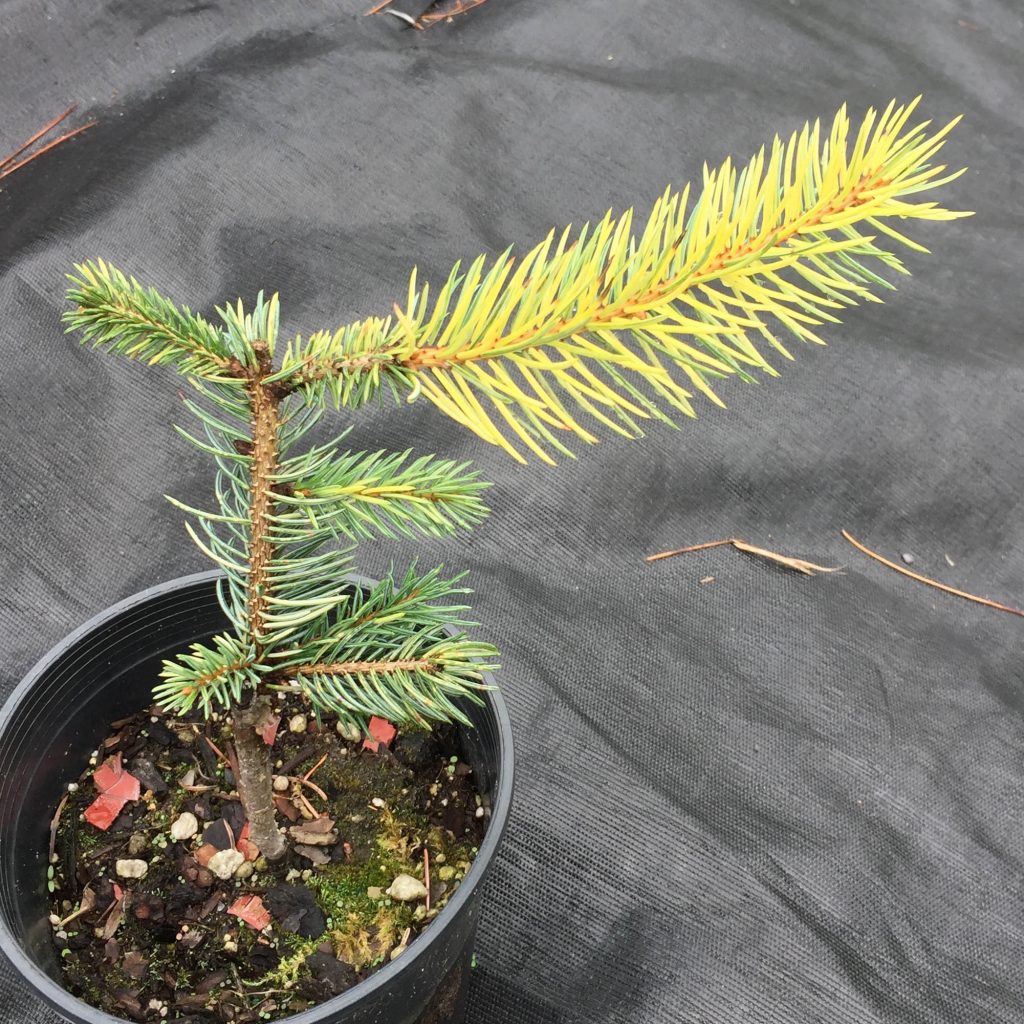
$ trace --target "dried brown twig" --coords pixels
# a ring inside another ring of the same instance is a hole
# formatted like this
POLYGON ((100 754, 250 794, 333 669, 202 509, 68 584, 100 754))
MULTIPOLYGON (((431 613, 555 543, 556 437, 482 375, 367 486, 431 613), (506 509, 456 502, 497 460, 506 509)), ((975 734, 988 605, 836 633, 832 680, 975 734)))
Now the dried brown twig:
POLYGON ((651 562, 687 553, 723 546, 731 546, 737 550, 769 560, 784 567, 808 576, 841 571, 840 567, 825 567, 804 560, 782 555, 763 548, 757 547, 739 539, 730 538, 690 546, 647 556, 646 561, 651 562))
POLYGON ((66 132, 32 152, 26 152, 51 131, 65 120, 77 109, 77 105, 73 104, 19 146, 8 156, 0 160, 0 180, 8 176, 53 148, 93 127, 97 123, 93 121, 70 131, 66 132))
POLYGON ((846 530, 842 530, 841 534, 849 543, 866 555, 893 570, 901 574, 931 587, 975 603, 1024 618, 1024 611, 984 598, 979 597, 944 584, 930 578, 913 572, 889 560, 869 549, 854 538, 846 530))
POLYGON ((389 9, 394 0, 381 0, 363 14, 367 16, 386 13, 405 21, 418 30, 422 30, 442 21, 449 21, 482 4, 487 0, 435 0, 417 17, 413 17, 405 12, 389 9))

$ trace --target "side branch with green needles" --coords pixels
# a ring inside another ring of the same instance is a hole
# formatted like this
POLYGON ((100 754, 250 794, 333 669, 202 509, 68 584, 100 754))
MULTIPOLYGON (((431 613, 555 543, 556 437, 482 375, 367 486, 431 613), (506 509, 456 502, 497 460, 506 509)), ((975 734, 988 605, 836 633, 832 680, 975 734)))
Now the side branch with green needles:
POLYGON ((555 453, 571 455, 570 436, 594 443, 602 430, 636 438, 647 420, 672 424, 694 415, 697 396, 722 405, 715 387, 724 379, 777 375, 768 357, 791 358, 783 336, 821 344, 818 327, 891 285, 878 271, 908 272, 892 250, 896 243, 921 250, 895 223, 965 217, 918 196, 959 176, 932 162, 953 125, 910 124, 916 102, 869 112, 854 129, 843 107, 827 130, 816 123, 762 150, 744 167, 705 168, 700 190, 666 191, 636 230, 632 211, 549 236, 517 261, 511 251, 455 269, 436 291, 411 276, 405 300, 390 314, 279 343, 279 301, 260 294, 250 312, 239 303, 218 308, 215 321, 181 307, 101 260, 80 264, 73 277, 66 323, 94 346, 180 371, 193 387, 184 404, 196 423, 181 436, 214 459, 214 507, 183 506, 193 541, 224 571, 218 592, 230 631, 167 662, 155 696, 171 712, 232 710, 245 802, 259 801, 254 840, 269 858, 280 855, 264 749, 257 734, 261 702, 277 687, 297 688, 314 708, 363 728, 373 715, 425 727, 435 721, 466 721, 497 651, 467 636, 460 578, 408 568, 365 591, 348 587, 356 541, 373 537, 444 536, 478 525, 486 515, 483 483, 467 464, 427 455, 343 451, 344 434, 323 444, 311 436, 328 403, 351 410, 384 393, 409 402, 423 399, 521 461, 528 452, 549 463, 555 453))

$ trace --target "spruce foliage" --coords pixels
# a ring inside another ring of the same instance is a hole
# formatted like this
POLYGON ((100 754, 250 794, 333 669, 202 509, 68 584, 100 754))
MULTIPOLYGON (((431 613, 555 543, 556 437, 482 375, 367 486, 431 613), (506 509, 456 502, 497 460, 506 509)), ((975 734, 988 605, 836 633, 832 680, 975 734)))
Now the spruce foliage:
POLYGON ((465 720, 464 701, 479 699, 482 673, 494 667, 495 650, 467 635, 460 577, 444 578, 439 570, 390 575, 367 594, 346 587, 356 541, 375 536, 445 535, 475 526, 488 513, 481 496, 486 484, 466 465, 427 455, 343 451, 343 435, 328 444, 310 444, 309 435, 328 404, 351 410, 387 392, 408 402, 423 399, 516 458, 574 454, 568 438, 596 441, 601 430, 636 438, 647 420, 674 423, 695 414, 697 396, 722 404, 715 388, 722 379, 777 375, 768 357, 792 358, 783 336, 821 344, 817 328, 891 284, 879 271, 906 272, 893 244, 922 249, 893 224, 964 217, 917 196, 958 176, 931 162, 955 122, 933 132, 928 121, 908 128, 916 103, 868 112, 855 132, 842 108, 829 129, 808 125, 785 142, 777 138, 743 167, 705 168, 701 190, 666 191, 636 231, 632 211, 549 236, 519 260, 510 252, 457 267, 435 291, 411 273, 406 299, 391 314, 280 343, 278 296, 220 308, 217 324, 180 307, 100 260, 81 264, 72 279, 67 326, 95 345, 155 364, 170 364, 191 381, 193 426, 181 434, 217 464, 212 509, 188 508, 190 536, 224 573, 219 596, 232 630, 167 662, 156 698, 171 711, 236 707, 263 687, 299 687, 317 710, 330 710, 362 728, 373 714, 397 723, 465 720))

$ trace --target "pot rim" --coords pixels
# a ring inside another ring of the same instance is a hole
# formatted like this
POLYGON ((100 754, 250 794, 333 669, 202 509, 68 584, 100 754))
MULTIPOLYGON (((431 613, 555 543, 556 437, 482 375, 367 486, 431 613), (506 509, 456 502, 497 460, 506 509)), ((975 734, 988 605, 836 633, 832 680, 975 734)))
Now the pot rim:
MULTIPOLYGON (((322 1018, 354 1006, 366 996, 387 985, 406 969, 415 969, 417 962, 442 935, 449 921, 453 920, 489 871, 507 823, 512 801, 513 777, 513 755, 511 722, 500 690, 490 689, 482 695, 496 718, 498 743, 497 778, 491 804, 491 819, 472 866, 455 893, 431 924, 402 956, 380 968, 367 979, 345 992, 311 1008, 281 1019, 282 1024, 314 1024, 322 1018)), ((224 576, 220 570, 208 570, 172 579, 137 592, 106 608, 67 635, 38 660, 17 684, 0 709, 0 736, 5 731, 22 701, 30 694, 40 675, 86 636, 121 614, 168 592, 216 580, 224 576)), ((96 1008, 72 995, 26 955, 4 916, 0 914, 0 949, 25 983, 52 1008, 64 1016, 71 1012, 88 1024, 125 1024, 125 1020, 96 1008)), ((359 586, 373 583, 367 577, 352 573, 348 578, 359 586)), ((493 686, 493 677, 487 672, 483 680, 493 686)))

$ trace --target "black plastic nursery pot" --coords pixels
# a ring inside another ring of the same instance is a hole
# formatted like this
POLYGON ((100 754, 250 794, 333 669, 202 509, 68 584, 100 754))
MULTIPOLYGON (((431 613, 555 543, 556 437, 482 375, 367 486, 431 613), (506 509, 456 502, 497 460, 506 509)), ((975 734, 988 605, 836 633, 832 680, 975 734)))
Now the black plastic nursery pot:
MULTIPOLYGON (((48 916, 46 881, 49 818, 68 782, 77 777, 90 754, 106 736, 110 723, 148 706, 162 659, 227 628, 215 591, 216 571, 174 580, 128 598, 92 619, 51 650, 23 679, 0 710, 0 947, 30 988, 60 1015, 76 1024, 114 1024, 118 1019, 73 997, 61 985, 48 916)), ((489 691, 484 706, 466 706, 475 728, 461 730, 462 757, 473 767, 477 787, 490 799, 491 817, 485 837, 470 871, 441 913, 404 954, 350 990, 314 1008, 286 1018, 288 1024, 452 1024, 463 1022, 475 933, 481 908, 481 885, 493 863, 510 809, 513 766, 511 729, 505 705, 497 691, 489 691)))

